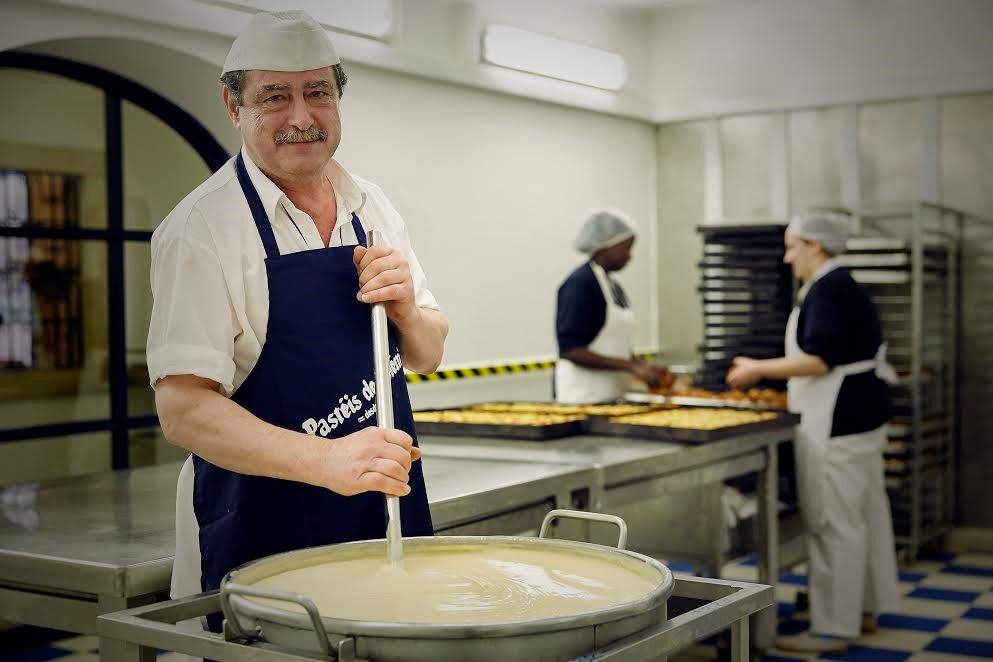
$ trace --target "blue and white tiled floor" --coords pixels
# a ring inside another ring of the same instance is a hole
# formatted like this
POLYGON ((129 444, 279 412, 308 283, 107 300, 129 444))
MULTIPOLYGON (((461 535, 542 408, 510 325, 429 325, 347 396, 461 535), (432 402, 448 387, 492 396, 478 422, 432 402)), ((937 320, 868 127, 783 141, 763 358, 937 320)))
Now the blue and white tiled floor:
MULTIPOLYGON (((880 630, 875 634, 863 636, 847 653, 822 655, 819 659, 882 662, 976 662, 993 660, 993 554, 962 554, 937 559, 923 560, 901 568, 900 578, 903 595, 901 608, 895 613, 880 616, 880 630)), ((8 662, 41 662, 49 660, 64 662, 98 662, 96 637, 77 636, 16 651, 0 650, 0 660, 8 662)), ((807 627, 807 614, 795 610, 796 591, 802 590, 807 581, 802 568, 796 572, 784 575, 777 587, 781 634, 799 632, 807 627)), ((724 578, 755 582, 757 574, 754 562, 746 561, 725 567, 724 578)), ((703 660, 714 657, 713 649, 697 646, 673 660, 703 660)), ((768 662, 786 662, 815 658, 773 651, 764 657, 768 662)), ((158 662, 172 662, 173 654, 159 655, 158 662)), ((671 564, 674 571, 685 570, 678 564, 671 564)))
MULTIPOLYGON (((883 662, 935 662, 941 660, 952 662, 993 661, 993 554, 961 554, 914 562, 901 568, 900 583, 903 597, 899 611, 880 615, 878 633, 863 636, 845 653, 831 653, 818 656, 771 651, 764 658, 770 662, 817 659, 883 662)), ((795 611, 796 592, 805 590, 806 577, 801 570, 782 576, 776 590, 779 609, 781 634, 793 634, 808 628, 808 613, 795 611)), ((724 578, 755 582, 758 573, 752 561, 724 568, 724 578)), ((685 659, 706 657, 706 652, 697 647, 685 659)))

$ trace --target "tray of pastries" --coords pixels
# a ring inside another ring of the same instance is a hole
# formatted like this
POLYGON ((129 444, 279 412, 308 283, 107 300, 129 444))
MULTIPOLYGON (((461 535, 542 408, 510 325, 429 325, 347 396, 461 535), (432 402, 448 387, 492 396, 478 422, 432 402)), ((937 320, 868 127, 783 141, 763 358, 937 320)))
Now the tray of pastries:
POLYGON ((528 411, 484 411, 464 408, 415 411, 413 415, 416 430, 419 435, 429 434, 440 435, 499 437, 503 438, 537 440, 558 438, 582 433, 586 416, 576 413, 551 413, 528 411))
POLYGON ((550 402, 488 402, 471 405, 466 408, 475 411, 554 414, 596 416, 614 416, 649 412, 662 408, 671 407, 671 405, 652 403, 635 404, 631 403, 579 404, 569 404, 550 402))
POLYGON ((608 435, 694 443, 713 441, 733 436, 795 425, 801 418, 797 415, 785 412, 755 411, 727 408, 679 407, 674 409, 622 416, 592 419, 587 424, 588 431, 608 435))
POLYGON ((786 392, 768 388, 753 388, 745 390, 737 390, 715 391, 696 387, 681 385, 677 382, 673 388, 656 390, 648 393, 627 393, 624 400, 637 404, 668 404, 686 406, 720 407, 766 411, 785 411, 788 407, 786 392))

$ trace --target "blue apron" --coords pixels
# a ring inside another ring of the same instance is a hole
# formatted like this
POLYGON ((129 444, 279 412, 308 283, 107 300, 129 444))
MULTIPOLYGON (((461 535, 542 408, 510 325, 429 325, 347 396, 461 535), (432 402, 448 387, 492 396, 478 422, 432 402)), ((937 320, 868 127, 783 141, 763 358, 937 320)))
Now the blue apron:
MULTIPOLYGON (((329 442, 376 423, 374 385, 371 319, 371 307, 356 300, 359 285, 351 245, 280 255, 271 225, 239 152, 234 165, 265 249, 270 305, 266 340, 256 365, 231 399, 265 422, 284 428, 329 437, 329 442)), ((324 488, 267 477, 240 474, 215 466, 194 454, 194 509, 198 523, 202 567, 201 586, 203 591, 216 590, 226 573, 242 564, 269 555, 314 546, 385 537, 387 519, 384 495, 376 491, 345 497, 324 488)), ((432 535, 433 531, 420 460, 413 464, 409 475, 410 494, 400 500, 403 536, 432 535)), ((389 347, 395 373, 392 380, 395 427, 415 436, 413 418, 396 340, 391 331, 389 347)), ((366 235, 355 213, 351 222, 359 243, 366 246, 366 235)), ((221 615, 208 618, 211 630, 220 631, 221 615)))

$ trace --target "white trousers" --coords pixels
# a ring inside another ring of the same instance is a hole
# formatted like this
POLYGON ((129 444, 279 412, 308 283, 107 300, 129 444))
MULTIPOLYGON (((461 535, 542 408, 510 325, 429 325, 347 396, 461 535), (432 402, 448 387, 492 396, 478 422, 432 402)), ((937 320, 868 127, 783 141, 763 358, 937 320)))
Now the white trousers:
POLYGON ((827 522, 819 532, 808 535, 808 579, 811 614, 811 631, 849 638, 859 637, 862 614, 896 610, 899 604, 897 571, 889 501, 885 488, 882 452, 873 451, 848 457, 841 461, 825 461, 823 468, 824 491, 823 504, 827 522))

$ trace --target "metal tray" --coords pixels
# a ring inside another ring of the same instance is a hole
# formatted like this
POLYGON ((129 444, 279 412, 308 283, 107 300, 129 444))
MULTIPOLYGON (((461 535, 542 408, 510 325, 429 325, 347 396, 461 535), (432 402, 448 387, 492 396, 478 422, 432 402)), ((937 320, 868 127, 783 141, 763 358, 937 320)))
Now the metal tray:
MULTIPOLYGON (((515 413, 513 407, 524 405, 542 409, 541 414, 556 414, 590 416, 601 416, 624 415, 613 413, 606 413, 590 410, 615 406, 638 407, 638 410, 625 413, 646 413, 656 410, 666 408, 650 403, 631 403, 616 401, 588 404, 565 404, 554 402, 527 400, 514 401, 510 400, 490 400, 482 402, 464 405, 458 408, 451 408, 455 410, 480 411, 515 413), (587 411, 568 411, 568 409, 583 408, 587 411)), ((441 409, 435 409, 429 411, 444 411, 441 409)))
POLYGON ((648 393, 631 392, 624 395, 625 400, 634 403, 670 404, 672 405, 714 408, 721 408, 742 409, 760 411, 785 412, 782 408, 747 401, 711 398, 679 396, 670 396, 648 393))
POLYGON ((777 419, 711 430, 703 430, 642 425, 634 425, 616 422, 603 418, 594 418, 587 423, 587 430, 592 433, 610 436, 631 437, 659 441, 686 443, 706 443, 740 435, 775 429, 785 428, 800 423, 800 415, 783 412, 778 414, 777 419))
POLYGON ((714 264, 701 261, 697 265, 700 276, 703 280, 718 279, 756 281, 778 284, 790 284, 786 274, 780 271, 759 269, 741 264, 724 261, 718 264, 714 264))
POLYGON ((762 337, 766 338, 775 337, 779 337, 781 345, 786 327, 785 320, 782 324, 772 325, 716 324, 704 324, 704 333, 705 337, 721 338, 734 337, 762 337))
POLYGON ((761 348, 765 349, 772 347, 778 348, 779 352, 783 352, 783 330, 776 333, 768 333, 760 335, 753 333, 729 333, 721 334, 705 333, 701 348, 706 350, 727 351, 742 349, 761 348))
POLYGON ((719 292, 720 293, 729 292, 762 293, 772 296, 785 296, 786 289, 775 283, 758 283, 742 280, 744 279, 722 279, 710 278, 703 281, 697 288, 698 292, 705 293, 719 292))
MULTIPOLYGON (((542 425, 484 424, 434 422, 414 422, 417 435, 462 436, 476 436, 528 440, 548 440, 581 434, 584 429, 585 419, 561 423, 542 425)), ((423 410, 424 411, 447 411, 441 409, 423 410)))

